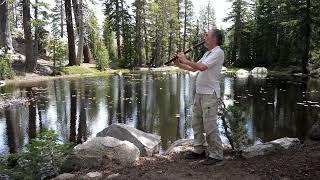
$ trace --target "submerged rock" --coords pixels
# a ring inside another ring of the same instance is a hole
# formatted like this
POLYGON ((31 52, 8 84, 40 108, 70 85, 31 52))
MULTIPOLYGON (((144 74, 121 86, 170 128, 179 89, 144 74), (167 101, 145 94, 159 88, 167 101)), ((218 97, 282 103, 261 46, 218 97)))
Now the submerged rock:
POLYGON ((141 156, 150 156, 155 153, 159 153, 159 146, 161 138, 160 136, 148 133, 146 133, 135 128, 129 126, 125 124, 112 124, 112 125, 106 128, 102 131, 97 134, 97 137, 104 137, 108 136, 116 138, 120 140, 124 140, 128 141, 132 143, 137 147, 139 148, 141 156))
POLYGON ((78 145, 74 148, 72 153, 63 164, 61 168, 63 172, 69 172, 69 171, 82 169, 100 167, 105 164, 109 164, 114 162, 118 163, 122 165, 130 165, 134 163, 138 159, 140 155, 139 150, 135 145, 127 141, 121 141, 115 138, 111 137, 95 137, 82 144, 78 145))

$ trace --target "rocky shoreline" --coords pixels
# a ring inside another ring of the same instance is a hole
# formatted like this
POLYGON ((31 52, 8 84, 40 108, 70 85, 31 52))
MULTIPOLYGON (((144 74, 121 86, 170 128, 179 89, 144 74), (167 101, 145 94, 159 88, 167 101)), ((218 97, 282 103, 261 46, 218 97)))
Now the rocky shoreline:
POLYGON ((113 124, 104 130, 95 137, 82 144, 75 147, 70 159, 69 157, 64 164, 62 169, 64 173, 58 176, 53 180, 82 179, 206 179, 210 178, 225 179, 240 179, 238 178, 251 179, 312 179, 320 176, 320 143, 315 141, 300 142, 297 138, 283 138, 262 144, 257 144, 239 151, 233 151, 227 146, 224 147, 224 162, 211 166, 204 166, 200 164, 201 160, 192 161, 184 159, 184 155, 192 149, 193 140, 187 139, 179 140, 173 143, 163 155, 158 154, 158 147, 160 140, 158 136, 142 132, 136 129, 123 124, 113 124))

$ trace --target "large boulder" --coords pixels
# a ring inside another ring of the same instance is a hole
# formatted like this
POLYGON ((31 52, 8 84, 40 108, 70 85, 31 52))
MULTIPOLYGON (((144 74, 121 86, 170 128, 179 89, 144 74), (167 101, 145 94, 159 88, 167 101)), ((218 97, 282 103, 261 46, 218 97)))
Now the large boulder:
POLYGON ((139 148, 141 157, 142 156, 150 156, 155 153, 159 152, 161 137, 157 135, 146 133, 137 129, 121 123, 121 124, 115 123, 117 124, 113 124, 97 134, 97 137, 104 137, 108 136, 116 138, 120 140, 124 140, 128 141, 132 143, 137 147, 139 148))
POLYGON ((183 151, 192 150, 192 146, 193 146, 194 139, 182 139, 178 140, 171 144, 167 150, 166 150, 165 154, 167 155, 173 153, 178 153, 183 151))
POLYGON ((318 120, 311 128, 308 133, 308 137, 313 140, 320 140, 320 120, 318 120))
POLYGON ((63 164, 61 168, 63 172, 69 172, 75 170, 83 169, 100 167, 103 165, 113 163, 118 163, 122 165, 131 165, 139 158, 140 154, 139 149, 133 144, 127 141, 121 141, 115 138, 111 137, 95 137, 82 144, 78 145, 74 148, 72 153, 63 164))
POLYGON ((275 145, 270 143, 265 143, 267 144, 258 144, 251 146, 247 148, 242 151, 242 156, 245 158, 250 158, 252 157, 265 155, 275 153, 276 151, 276 147, 275 145))
POLYGON ((288 149, 295 146, 300 144, 300 140, 297 138, 291 138, 285 137, 280 139, 279 139, 269 142, 274 145, 275 145, 277 149, 282 150, 288 149))

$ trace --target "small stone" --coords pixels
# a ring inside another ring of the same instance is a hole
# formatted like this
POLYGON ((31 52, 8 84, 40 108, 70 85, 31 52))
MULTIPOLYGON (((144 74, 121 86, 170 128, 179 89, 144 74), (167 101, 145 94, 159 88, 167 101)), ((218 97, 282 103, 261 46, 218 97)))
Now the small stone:
POLYGON ((70 173, 65 173, 61 174, 53 179, 51 180, 71 180, 75 179, 75 175, 70 173))
POLYGON ((90 179, 97 179, 102 178, 102 174, 99 172, 90 172, 86 174, 90 179))
POLYGON ((118 173, 114 173, 116 174, 112 174, 107 177, 107 179, 110 179, 118 177, 120 174, 118 173))

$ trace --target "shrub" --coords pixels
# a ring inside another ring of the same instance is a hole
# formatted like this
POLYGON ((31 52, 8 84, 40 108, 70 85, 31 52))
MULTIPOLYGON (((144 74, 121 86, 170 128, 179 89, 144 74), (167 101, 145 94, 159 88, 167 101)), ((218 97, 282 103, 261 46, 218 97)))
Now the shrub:
POLYGON ((226 136, 233 150, 234 149, 239 149, 244 146, 246 146, 250 144, 252 144, 252 140, 250 139, 248 135, 248 131, 246 127, 246 120, 243 116, 241 111, 238 107, 234 106, 229 106, 225 111, 221 118, 222 118, 223 125, 224 129, 224 133, 226 136))
POLYGON ((49 41, 49 56, 50 58, 53 62, 54 73, 55 75, 58 71, 59 72, 63 71, 64 65, 66 61, 66 44, 61 40, 53 39, 49 41))
POLYGON ((8 156, 7 161, 7 165, 11 168, 10 175, 14 178, 21 179, 46 179, 58 175, 60 170, 61 165, 65 159, 67 155, 71 152, 73 146, 69 144, 63 144, 59 143, 58 139, 58 135, 53 131, 49 130, 50 131, 42 131, 38 137, 32 140, 26 147, 26 152, 16 154, 12 154, 8 156))
POLYGON ((97 57, 96 61, 97 69, 101 71, 105 70, 107 70, 105 69, 109 67, 109 56, 108 51, 105 46, 103 42, 101 41, 99 41, 97 47, 97 57))
POLYGON ((1 80, 8 79, 12 79, 15 75, 14 71, 13 70, 11 65, 11 61, 12 61, 10 56, 6 54, 0 52, 0 78, 1 80))

